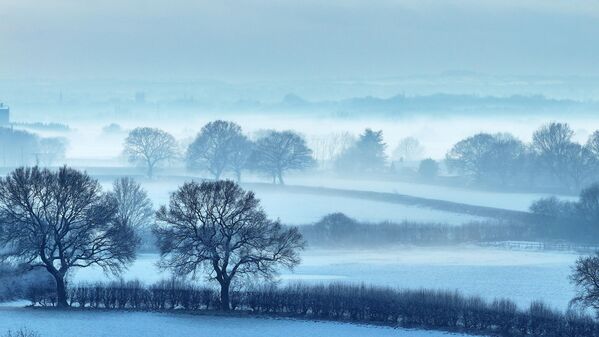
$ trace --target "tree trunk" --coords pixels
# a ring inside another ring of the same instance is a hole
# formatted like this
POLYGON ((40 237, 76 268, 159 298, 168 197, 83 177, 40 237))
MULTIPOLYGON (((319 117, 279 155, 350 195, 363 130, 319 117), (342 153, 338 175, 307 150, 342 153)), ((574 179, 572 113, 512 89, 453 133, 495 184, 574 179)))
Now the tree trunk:
POLYGON ((148 178, 152 179, 153 177, 153 165, 149 164, 148 167, 148 173, 147 171, 148 178))
POLYGON ((226 281, 224 281, 220 283, 221 287, 221 295, 220 293, 221 301, 221 310, 224 311, 230 311, 230 304, 229 291, 230 283, 226 281))
POLYGON ((57 306, 61 308, 64 308, 69 306, 67 301, 66 286, 64 278, 65 277, 58 272, 57 273, 53 273, 53 275, 55 279, 56 284, 57 306))
POLYGON ((282 172, 280 170, 278 173, 278 177, 280 185, 284 185, 284 181, 282 176, 282 172))

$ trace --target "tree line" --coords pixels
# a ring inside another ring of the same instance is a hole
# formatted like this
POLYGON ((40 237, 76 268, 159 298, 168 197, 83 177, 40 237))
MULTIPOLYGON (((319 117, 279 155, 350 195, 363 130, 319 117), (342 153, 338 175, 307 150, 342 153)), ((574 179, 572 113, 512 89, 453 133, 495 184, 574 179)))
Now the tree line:
MULTIPOLYGON (((233 173, 239 183, 243 171, 250 170, 266 175, 272 179, 273 183, 284 184, 284 174, 289 171, 306 169, 311 167, 316 163, 303 137, 292 131, 279 131, 269 130, 253 141, 243 134, 240 126, 232 122, 217 120, 204 125, 182 156, 187 168, 193 171, 200 171, 209 172, 217 181, 226 172, 233 173)), ((162 130, 153 128, 136 128, 130 132, 125 140, 124 152, 131 163, 140 163, 146 167, 148 176, 152 177, 157 166, 170 160, 181 157, 178 150, 178 144, 173 136, 162 130)))
POLYGON ((434 181, 444 167, 453 174, 467 178, 467 183, 499 188, 557 189, 575 191, 597 180, 597 169, 599 165, 599 131, 594 132, 583 145, 573 141, 574 132, 568 124, 554 122, 542 126, 533 133, 531 143, 526 143, 508 133, 480 133, 466 138, 453 145, 442 161, 422 157, 424 149, 418 140, 412 137, 406 137, 399 142, 389 158, 382 130, 365 129, 358 137, 345 133, 312 139, 310 148, 306 139, 294 131, 264 130, 252 138, 245 134, 238 124, 228 121, 217 120, 206 124, 182 153, 178 149, 178 144, 173 136, 162 130, 151 128, 137 128, 131 131, 124 144, 124 152, 131 162, 144 164, 149 176, 153 175, 156 166, 176 158, 183 159, 187 168, 191 170, 207 172, 218 180, 224 173, 231 174, 239 181, 243 171, 252 171, 269 176, 274 183, 283 183, 285 172, 316 168, 317 164, 343 175, 374 177, 394 177, 398 174, 427 181, 434 181), (420 160, 415 169, 409 168, 402 163, 420 160))
POLYGON ((456 172, 466 175, 475 183, 490 186, 526 186, 530 188, 541 187, 556 188, 572 191, 578 191, 583 187, 594 182, 598 179, 599 157, 599 131, 595 131, 588 139, 584 145, 573 141, 574 131, 567 123, 558 123, 554 122, 542 126, 534 132, 530 143, 525 143, 508 133, 500 133, 494 134, 480 133, 462 140, 454 145, 447 154, 445 159, 448 167, 456 172))
POLYGON ((518 222, 498 221, 483 221, 466 223, 459 226, 440 223, 425 223, 405 221, 397 223, 387 221, 378 223, 361 222, 349 217, 342 213, 334 213, 325 216, 314 224, 300 226, 300 231, 310 246, 325 247, 379 247, 383 245, 397 245, 401 244, 422 245, 448 245, 464 243, 475 243, 511 240, 538 240, 545 239, 540 228, 532 224, 518 222))
MULTIPOLYGON (((564 313, 552 309, 541 302, 533 302, 526 310, 519 309, 515 303, 506 299, 497 299, 490 302, 475 296, 464 296, 458 292, 421 289, 417 290, 399 290, 383 287, 334 283, 326 285, 313 285, 294 283, 283 286, 271 284, 252 285, 232 291, 231 301, 232 309, 257 314, 374 324, 382 324, 396 327, 432 329, 511 337, 526 336, 551 336, 560 337, 599 336, 599 323, 580 311, 571 309, 564 313)), ((188 312, 221 309, 219 292, 212 287, 199 286, 175 279, 170 279, 147 286, 138 281, 85 284, 80 284, 70 288, 68 300, 71 305, 78 308, 162 311, 172 310, 188 312)), ((56 303, 51 292, 39 292, 29 298, 32 302, 50 305, 56 303)))

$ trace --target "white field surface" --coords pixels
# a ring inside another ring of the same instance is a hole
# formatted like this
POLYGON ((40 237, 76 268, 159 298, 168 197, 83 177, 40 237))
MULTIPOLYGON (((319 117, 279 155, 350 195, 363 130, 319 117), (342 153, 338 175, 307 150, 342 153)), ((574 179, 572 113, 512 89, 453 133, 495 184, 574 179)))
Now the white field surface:
POLYGON ((210 316, 138 312, 74 311, 60 311, 13 307, 0 307, 0 334, 4 334, 7 330, 15 330, 25 328, 39 332, 44 337, 60 337, 67 336, 90 337, 136 337, 141 336, 148 337, 183 336, 236 337, 254 336, 269 337, 311 337, 316 336, 339 337, 363 337, 367 336, 388 337, 418 337, 467 336, 433 331, 412 330, 331 322, 322 322, 280 319, 210 316))
MULTIPOLYGON (((361 283, 411 289, 426 288, 446 290, 457 290, 470 295, 477 295, 490 300, 494 298, 509 298, 522 307, 526 307, 534 300, 542 300, 555 308, 566 309, 569 300, 574 296, 574 290, 568 280, 571 266, 577 258, 577 254, 561 253, 519 251, 463 246, 454 248, 440 247, 419 248, 400 246, 391 248, 378 250, 332 250, 308 249, 302 255, 302 263, 292 272, 284 271, 279 277, 284 283, 297 281, 321 283, 339 282, 361 283)), ((157 254, 142 254, 122 277, 126 280, 138 279, 150 283, 169 277, 168 273, 159 271, 155 264, 158 258, 157 254)), ((74 282, 85 281, 91 282, 106 280, 107 276, 99 269, 89 268, 75 272, 72 276, 74 282)))
MULTIPOLYGON (((490 192, 463 188, 402 182, 378 181, 366 180, 333 178, 321 179, 313 177, 298 176, 288 177, 286 183, 290 185, 298 185, 344 189, 403 194, 418 197, 443 200, 460 203, 481 206, 523 211, 528 211, 530 205, 538 199, 551 196, 550 194, 532 193, 490 192)), ((560 195, 556 197, 566 200, 577 200, 576 196, 566 196, 560 195)))
MULTIPOLYGON (((336 196, 322 196, 311 194, 288 193, 279 191, 257 190, 256 195, 261 201, 261 205, 269 216, 273 219, 280 219, 284 224, 293 225, 302 225, 314 223, 326 215, 336 212, 341 212, 360 221, 377 222, 387 221, 398 222, 406 221, 444 223, 454 225, 460 225, 467 222, 485 219, 480 217, 431 209, 429 208, 389 203, 336 196)), ((167 205, 171 193, 184 183, 183 179, 170 179, 166 181, 155 181, 141 180, 142 186, 146 189, 156 208, 161 205, 167 205)), ((103 180, 102 185, 107 190, 111 189, 112 182, 103 180)))

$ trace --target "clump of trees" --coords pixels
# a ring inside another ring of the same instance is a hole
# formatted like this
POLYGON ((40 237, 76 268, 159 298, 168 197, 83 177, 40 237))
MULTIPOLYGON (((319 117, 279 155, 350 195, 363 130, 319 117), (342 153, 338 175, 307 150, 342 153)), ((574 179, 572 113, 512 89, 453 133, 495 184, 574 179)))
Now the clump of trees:
POLYGON ((178 144, 174 137, 170 134, 162 130, 154 128, 142 127, 144 128, 137 128, 131 131, 125 140, 124 147, 124 153, 130 163, 142 165, 146 168, 148 177, 152 178, 154 174, 156 167, 166 162, 174 160, 178 157, 178 144))
POLYGON ((260 206, 253 192, 246 192, 232 181, 198 182, 185 183, 172 195, 168 206, 161 206, 156 216, 158 223, 154 231, 157 238, 161 256, 160 266, 171 271, 176 275, 190 275, 195 276, 200 272, 204 272, 208 279, 217 281, 220 286, 221 310, 230 310, 230 288, 233 281, 246 276, 260 277, 268 279, 275 275, 279 267, 292 268, 299 263, 299 252, 305 244, 297 228, 285 228, 277 221, 270 220, 260 206))
POLYGON ((455 144, 446 156, 446 162, 450 170, 469 176, 474 183, 492 186, 521 186, 555 188, 564 189, 570 191, 577 191, 582 187, 598 179, 597 170, 599 166, 599 145, 599 131, 590 136, 586 144, 579 144, 572 140, 574 132, 567 123, 554 123, 544 125, 534 132, 531 143, 527 144, 509 134, 493 134, 481 133, 467 138, 455 144))
POLYGON ((239 183, 243 170, 253 170, 271 177, 273 182, 283 184, 283 176, 285 172, 292 170, 302 170, 312 167, 315 162, 312 153, 301 136, 291 131, 268 131, 254 142, 244 135, 240 126, 232 122, 219 120, 206 124, 188 148, 186 157, 187 167, 193 170, 201 170, 210 172, 216 180, 220 179, 223 173, 228 171, 233 173, 239 183))
POLYGON ((102 192, 99 183, 84 173, 65 167, 55 171, 35 167, 31 168, 18 168, 5 177, 0 179, 0 243, 4 247, 0 255, 1 261, 42 268, 48 271, 55 281, 57 304, 62 307, 67 306, 66 279, 67 273, 72 269, 97 265, 109 272, 118 273, 134 260, 136 247, 138 242, 135 232, 129 225, 116 220, 121 218, 118 202, 114 194, 102 192))
POLYGON ((42 165, 49 166, 54 165, 64 160, 67 144, 66 139, 59 137, 40 137, 35 134, 26 131, 9 128, 0 127, 0 166, 7 167, 16 167, 26 165, 42 165))
POLYGON ((599 228, 596 223, 599 223, 599 184, 595 183, 582 190, 577 201, 561 200, 555 197, 542 198, 534 202, 530 207, 530 211, 535 214, 544 217, 545 231, 555 237, 566 238, 594 243, 599 232, 599 228))
POLYGON ((376 131, 370 129, 366 129, 355 143, 340 154, 335 163, 336 170, 343 173, 362 174, 375 174, 384 172, 386 168, 387 157, 385 153, 386 145, 383 140, 383 135, 382 130, 376 131))

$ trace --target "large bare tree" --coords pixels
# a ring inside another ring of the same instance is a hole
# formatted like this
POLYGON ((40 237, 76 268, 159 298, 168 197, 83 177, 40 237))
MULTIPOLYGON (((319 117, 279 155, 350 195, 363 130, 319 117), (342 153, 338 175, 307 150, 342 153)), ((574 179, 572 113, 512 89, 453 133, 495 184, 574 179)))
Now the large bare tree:
POLYGON ((0 243, 5 245, 0 256, 5 261, 27 264, 31 267, 43 267, 53 276, 56 284, 58 306, 67 306, 65 277, 72 268, 83 268, 94 265, 100 266, 107 272, 118 274, 126 265, 134 260, 138 237, 132 228, 115 221, 118 208, 116 198, 111 193, 103 193, 98 182, 84 173, 65 167, 55 171, 35 167, 31 168, 19 168, 0 180, 0 243))
POLYGON ((572 299, 571 303, 594 309, 598 318, 599 316, 599 251, 593 255, 589 256, 581 257, 577 260, 570 278, 571 282, 575 285, 577 293, 574 299, 572 299))
POLYGON ((315 161, 312 155, 312 150, 306 144, 305 140, 299 135, 291 131, 271 131, 265 136, 257 140, 252 160, 252 164, 254 168, 271 176, 274 183, 284 184, 283 177, 284 172, 290 170, 302 170, 311 167, 315 165, 315 161))
POLYGON ((146 166, 148 177, 152 178, 156 166, 165 161, 171 160, 177 157, 178 150, 178 146, 174 137, 168 133, 162 130, 154 128, 142 127, 144 128, 137 128, 131 131, 125 140, 124 149, 124 153, 130 162, 135 163, 140 163, 146 166))
POLYGON ((205 170, 209 172, 218 180, 221 176, 223 172, 231 166, 233 157, 238 146, 245 145, 240 141, 244 138, 240 126, 232 122, 218 120, 209 123, 202 127, 196 138, 188 147, 186 158, 188 168, 193 169, 205 170))
POLYGON ((206 272, 208 279, 218 281, 221 288, 221 305, 223 310, 230 310, 229 289, 232 281, 237 277, 241 276, 270 278, 275 275, 279 266, 292 268, 299 263, 299 252, 304 246, 303 238, 296 228, 285 229, 279 222, 269 220, 259 204, 253 192, 247 192, 231 181, 199 182, 186 183, 171 195, 169 205, 161 207, 157 213, 157 224, 154 231, 157 237, 161 255, 160 266, 178 275, 189 275, 196 276, 198 272, 206 272))

